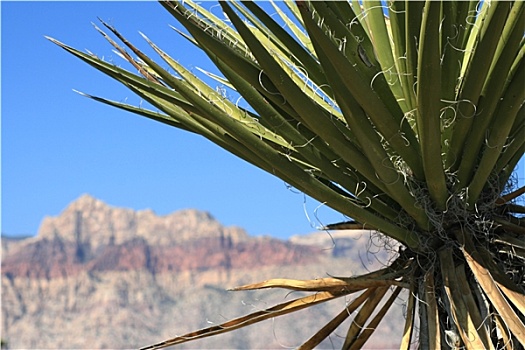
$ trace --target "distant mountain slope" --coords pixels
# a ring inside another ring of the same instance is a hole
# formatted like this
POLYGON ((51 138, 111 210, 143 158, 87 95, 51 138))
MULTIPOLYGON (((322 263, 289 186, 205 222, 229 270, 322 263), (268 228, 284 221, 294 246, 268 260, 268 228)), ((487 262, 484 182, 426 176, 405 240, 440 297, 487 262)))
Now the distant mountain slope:
MULTIPOLYGON (((251 237, 241 228, 223 226, 207 213, 196 210, 183 210, 164 216, 157 216, 151 210, 139 211, 112 207, 88 195, 84 195, 67 207, 59 216, 45 218, 36 237, 20 240, 2 239, 2 338, 8 341, 10 348, 108 348, 134 348, 247 313, 296 296, 283 291, 227 292, 228 287, 279 277, 296 278, 315 278, 330 275, 352 275, 366 267, 372 268, 389 258, 387 254, 370 255, 368 233, 335 233, 331 236, 324 232, 295 237, 288 241, 264 237, 251 237)), ((268 322, 256 330, 253 326, 235 333, 194 343, 182 348, 233 348, 244 349, 293 347, 309 337, 333 315, 340 311, 348 300, 342 299, 295 316, 288 316, 268 322)), ((388 321, 374 341, 375 348, 388 348, 396 345, 398 338, 384 335, 402 330, 402 322, 388 321)), ((392 317, 401 319, 400 308, 392 317)), ((323 346, 331 348, 331 342, 325 342, 323 346)), ((334 344, 341 340, 335 337, 334 344)))

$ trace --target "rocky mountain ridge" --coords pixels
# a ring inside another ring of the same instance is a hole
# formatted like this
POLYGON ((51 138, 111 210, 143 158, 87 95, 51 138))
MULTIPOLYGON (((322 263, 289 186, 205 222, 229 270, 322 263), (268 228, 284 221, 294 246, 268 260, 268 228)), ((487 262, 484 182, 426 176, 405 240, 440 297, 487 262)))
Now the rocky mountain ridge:
POLYGON ((266 237, 249 237, 243 229, 236 227, 224 227, 208 213, 195 210, 183 210, 164 216, 157 216, 150 210, 138 211, 112 207, 88 195, 84 195, 70 204, 58 217, 45 217, 36 237, 17 242, 18 247, 5 254, 2 263, 2 274, 10 278, 17 277, 45 278, 70 277, 84 271, 128 271, 144 269, 153 274, 191 270, 253 268, 264 265, 300 264, 316 262, 318 253, 310 246, 296 244, 266 237))
MULTIPOLYGON (((134 348, 172 336, 174 332, 186 332, 207 326, 211 322, 223 322, 224 318, 247 313, 288 297, 286 292, 264 291, 264 297, 256 296, 258 292, 228 293, 226 288, 276 277, 291 278, 315 278, 329 275, 350 275, 361 271, 364 264, 373 269, 378 260, 388 258, 385 254, 367 260, 366 255, 370 250, 369 239, 362 240, 366 233, 319 233, 296 237, 286 241, 265 237, 251 237, 240 227, 224 227, 208 213, 195 210, 184 210, 160 217, 150 210, 137 211, 113 207, 87 194, 69 205, 58 217, 45 217, 36 237, 18 240, 2 239, 2 339, 6 339, 12 348, 134 348)), ((317 310, 314 314, 277 322, 281 335, 269 322, 254 332, 254 327, 230 335, 189 345, 190 348, 283 348, 308 338, 314 328, 306 327, 339 312, 345 301, 317 310)), ((384 349, 386 339, 377 338, 376 346, 384 349)))
POLYGON ((95 249, 101 245, 120 244, 131 239, 142 238, 150 245, 173 245, 184 241, 208 237, 227 236, 234 242, 245 240, 248 236, 243 229, 236 227, 224 227, 208 213, 192 209, 180 210, 164 216, 157 215, 150 209, 136 211, 132 209, 113 207, 87 194, 86 193, 72 203, 57 217, 45 217, 42 222, 37 237, 52 239, 56 236, 68 241, 73 240, 83 243, 89 242, 91 247, 95 249))

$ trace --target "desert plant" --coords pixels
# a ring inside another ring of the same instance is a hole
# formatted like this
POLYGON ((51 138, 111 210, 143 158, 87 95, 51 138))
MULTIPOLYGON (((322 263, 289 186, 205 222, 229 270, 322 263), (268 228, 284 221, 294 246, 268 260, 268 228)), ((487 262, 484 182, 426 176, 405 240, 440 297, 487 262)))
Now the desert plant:
POLYGON ((355 311, 343 348, 359 349, 367 340, 402 289, 408 290, 407 313, 400 347, 407 350, 416 340, 423 350, 445 347, 473 349, 519 348, 525 344, 525 224, 522 217, 525 207, 515 201, 525 190, 525 186, 517 189, 512 174, 525 149, 524 120, 524 2, 464 1, 354 1, 346 2, 302 1, 263 4, 266 9, 251 1, 219 3, 227 18, 222 20, 194 2, 163 1, 159 2, 189 32, 176 31, 208 55, 224 76, 207 74, 248 102, 244 108, 209 86, 144 36, 172 73, 139 50, 106 22, 101 24, 124 45, 97 29, 140 74, 138 75, 52 39, 54 43, 128 87, 159 110, 150 110, 89 95, 96 100, 203 136, 241 158, 261 168, 352 219, 325 227, 330 230, 341 228, 370 228, 398 241, 402 247, 390 266, 362 276, 347 278, 327 278, 303 281, 278 279, 242 286, 235 290, 283 288, 308 292, 312 294, 231 321, 155 344, 145 349, 160 348, 230 331, 340 297, 355 294, 355 299, 299 348, 314 348, 355 311), (273 11, 285 26, 268 13, 273 11))

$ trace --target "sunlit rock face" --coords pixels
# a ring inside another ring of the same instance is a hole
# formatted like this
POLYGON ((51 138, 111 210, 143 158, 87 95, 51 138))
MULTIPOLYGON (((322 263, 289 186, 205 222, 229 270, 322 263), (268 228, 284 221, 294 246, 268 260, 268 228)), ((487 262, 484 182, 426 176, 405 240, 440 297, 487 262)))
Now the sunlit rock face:
MULTIPOLYGON (((224 321, 229 318, 256 311, 298 296, 282 291, 227 292, 230 287, 278 277, 304 279, 355 274, 378 266, 389 258, 388 253, 375 254, 368 232, 340 232, 330 235, 325 232, 293 237, 287 241, 266 237, 251 237, 240 227, 224 227, 208 213, 192 209, 159 216, 150 210, 137 211, 113 207, 88 195, 84 195, 68 206, 58 217, 45 217, 36 237, 22 239, 2 238, 2 339, 8 342, 9 348, 135 348, 224 321)), ((234 333, 193 343, 181 348, 243 348, 258 349, 293 347, 306 340, 343 308, 349 300, 341 299, 299 313, 263 323, 257 330, 252 326, 234 333)), ((371 348, 395 347, 397 339, 384 334, 401 331, 403 325, 400 307, 384 323, 379 333, 370 344, 371 348)), ((336 344, 341 341, 336 337, 331 340, 336 344)))

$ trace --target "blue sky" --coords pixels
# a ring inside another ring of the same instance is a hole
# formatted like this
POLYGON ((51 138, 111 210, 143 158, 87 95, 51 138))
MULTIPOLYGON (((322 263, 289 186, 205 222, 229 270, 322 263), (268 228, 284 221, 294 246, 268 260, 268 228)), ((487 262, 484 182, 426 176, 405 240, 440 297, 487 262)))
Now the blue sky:
MULTIPOLYGON (((238 159, 202 138, 98 103, 74 93, 72 89, 138 105, 141 101, 128 90, 47 41, 45 34, 79 49, 87 49, 108 60, 121 61, 91 25, 99 17, 113 25, 141 48, 147 47, 138 33, 139 29, 187 67, 202 67, 212 70, 206 58, 181 38, 168 25, 178 25, 157 2, 9 2, 1 1, 2 159, 2 233, 10 235, 35 234, 43 217, 47 215, 57 215, 71 202, 86 192, 112 205, 138 209, 151 208, 161 216, 186 207, 208 211, 225 225, 240 225, 255 235, 267 234, 284 238, 294 234, 311 232, 317 226, 344 220, 342 216, 325 207, 317 208, 319 204, 288 188, 283 182, 238 159)), ((523 164, 519 176, 523 182, 523 164)))
MULTIPOLYGON (((149 208, 162 215, 184 208, 195 208, 208 211, 225 225, 240 225, 255 235, 268 234, 285 238, 293 234, 312 232, 319 223, 315 218, 317 202, 305 199, 303 195, 287 188, 284 182, 234 157, 203 138, 106 106, 76 94, 72 89, 138 105, 141 101, 126 89, 51 43, 43 35, 50 36, 79 49, 87 49, 108 60, 121 61, 91 25, 99 17, 115 26, 142 49, 147 46, 137 31, 142 32, 187 66, 211 68, 206 58, 177 35, 168 25, 178 26, 176 22, 157 2, 9 2, 1 1, 2 53, 2 233, 10 235, 35 234, 44 215, 57 215, 71 202, 86 192, 112 205, 138 209, 149 208)), ((324 224, 344 220, 342 216, 324 207, 316 213, 324 224)))

